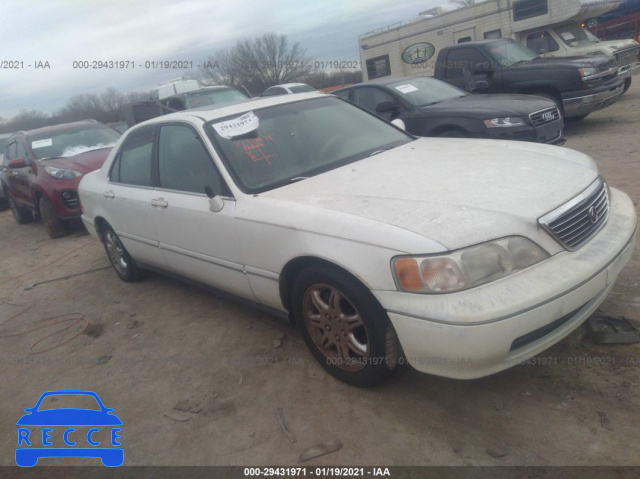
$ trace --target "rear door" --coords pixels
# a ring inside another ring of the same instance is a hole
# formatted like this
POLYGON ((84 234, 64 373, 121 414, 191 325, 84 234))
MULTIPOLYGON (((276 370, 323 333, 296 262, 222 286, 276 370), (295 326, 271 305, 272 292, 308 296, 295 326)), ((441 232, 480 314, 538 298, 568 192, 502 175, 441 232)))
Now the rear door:
POLYGON ((153 225, 151 199, 153 191, 152 170, 156 126, 150 126, 131 132, 121 146, 111 168, 108 185, 103 194, 106 199, 105 203, 108 213, 108 220, 120 238, 125 247, 134 259, 160 268, 166 268, 166 263, 159 246, 156 232, 153 225))

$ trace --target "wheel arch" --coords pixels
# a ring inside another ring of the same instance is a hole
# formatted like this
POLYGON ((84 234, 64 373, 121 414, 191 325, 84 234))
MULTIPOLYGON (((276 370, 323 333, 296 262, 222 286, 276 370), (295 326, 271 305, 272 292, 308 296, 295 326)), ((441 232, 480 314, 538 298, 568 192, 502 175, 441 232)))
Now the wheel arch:
POLYGON ((341 272, 348 276, 370 290, 370 286, 360 277, 350 271, 345 267, 329 260, 315 256, 306 255, 297 257, 292 259, 287 262, 280 273, 279 282, 279 290, 281 302, 290 314, 290 320, 293 320, 291 300, 293 285, 296 278, 301 271, 311 266, 318 265, 322 265, 341 272))

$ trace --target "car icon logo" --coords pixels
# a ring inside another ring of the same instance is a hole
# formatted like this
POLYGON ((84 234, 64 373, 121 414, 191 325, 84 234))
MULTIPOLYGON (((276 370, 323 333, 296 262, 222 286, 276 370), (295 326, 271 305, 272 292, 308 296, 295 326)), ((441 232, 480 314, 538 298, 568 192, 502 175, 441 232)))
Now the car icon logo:
POLYGON ((25 409, 26 414, 17 421, 18 431, 18 446, 15 451, 15 460, 17 465, 23 467, 34 467, 40 458, 100 458, 105 467, 120 467, 124 461, 124 451, 120 444, 122 422, 114 413, 114 408, 106 408, 95 392, 78 390, 57 390, 43 393, 34 407, 25 409), (91 404, 91 408, 68 407, 62 408, 46 408, 42 405, 45 400, 49 404, 62 400, 79 398, 91 404))

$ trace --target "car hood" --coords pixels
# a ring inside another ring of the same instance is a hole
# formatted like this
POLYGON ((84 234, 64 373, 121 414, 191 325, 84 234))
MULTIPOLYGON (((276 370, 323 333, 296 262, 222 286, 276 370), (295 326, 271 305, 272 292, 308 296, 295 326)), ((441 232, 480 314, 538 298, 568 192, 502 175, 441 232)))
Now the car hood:
POLYGON ((515 69, 531 69, 552 68, 566 68, 575 69, 589 67, 594 67, 601 71, 609 66, 613 66, 613 58, 606 56, 602 56, 584 57, 576 56, 574 57, 539 57, 532 60, 514 64, 509 67, 515 69))
POLYGON ((594 50, 597 50, 599 45, 603 45, 611 48, 615 52, 633 47, 638 48, 639 46, 638 42, 632 39, 618 39, 614 40, 602 41, 594 44, 594 50))
POLYGON ((506 116, 527 116, 531 113, 556 106, 553 102, 545 98, 529 95, 493 94, 483 94, 481 95, 470 95, 419 108, 415 111, 431 114, 442 114, 485 119, 506 116))
POLYGON ((47 160, 43 160, 38 163, 44 166, 52 166, 58 168, 71 169, 85 174, 98 169, 102 166, 112 148, 110 147, 91 151, 72 156, 47 160))
POLYGON ((23 415, 16 423, 17 426, 117 426, 122 425, 122 422, 116 415, 94 410, 69 408, 67 409, 54 409, 35 412, 23 415))
POLYGON ((311 178, 264 193, 261 197, 274 201, 273 220, 289 227, 297 227, 285 211, 299 211, 303 204, 307 211, 297 216, 307 229, 317 229, 319 233, 327 231, 326 221, 332 222, 332 230, 341 229, 340 236, 388 247, 394 242, 381 235, 367 233, 380 230, 380 224, 409 231, 438 243, 448 249, 454 249, 505 236, 519 234, 534 239, 538 237, 556 245, 539 227, 537 219, 577 195, 599 176, 594 161, 582 153, 559 147, 520 142, 485 140, 454 140, 443 138, 422 138, 411 143, 311 178), (335 214, 322 214, 323 209, 343 214, 342 222, 335 214), (283 207, 279 218, 277 205, 282 201, 289 207, 283 207), (291 202, 299 205, 292 209, 291 202), (318 221, 307 220, 311 216, 318 221))

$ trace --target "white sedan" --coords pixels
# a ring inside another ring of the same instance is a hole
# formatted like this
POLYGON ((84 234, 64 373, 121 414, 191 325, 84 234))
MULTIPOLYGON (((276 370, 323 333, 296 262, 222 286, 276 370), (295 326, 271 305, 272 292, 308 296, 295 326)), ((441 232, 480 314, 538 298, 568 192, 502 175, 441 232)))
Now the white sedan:
POLYGON ((141 269, 161 270, 224 291, 296 322, 313 355, 331 374, 348 383, 363 386, 376 384, 405 362, 423 372, 454 378, 475 378, 498 372, 541 352, 575 330, 602 302, 634 250, 637 220, 633 204, 625 194, 606 185, 591 157, 560 147, 506 141, 417 138, 359 108, 331 95, 307 93, 186 111, 153 119, 126 131, 100 170, 86 175, 79 186, 84 224, 102 242, 118 276, 125 281, 139 280, 141 269))

